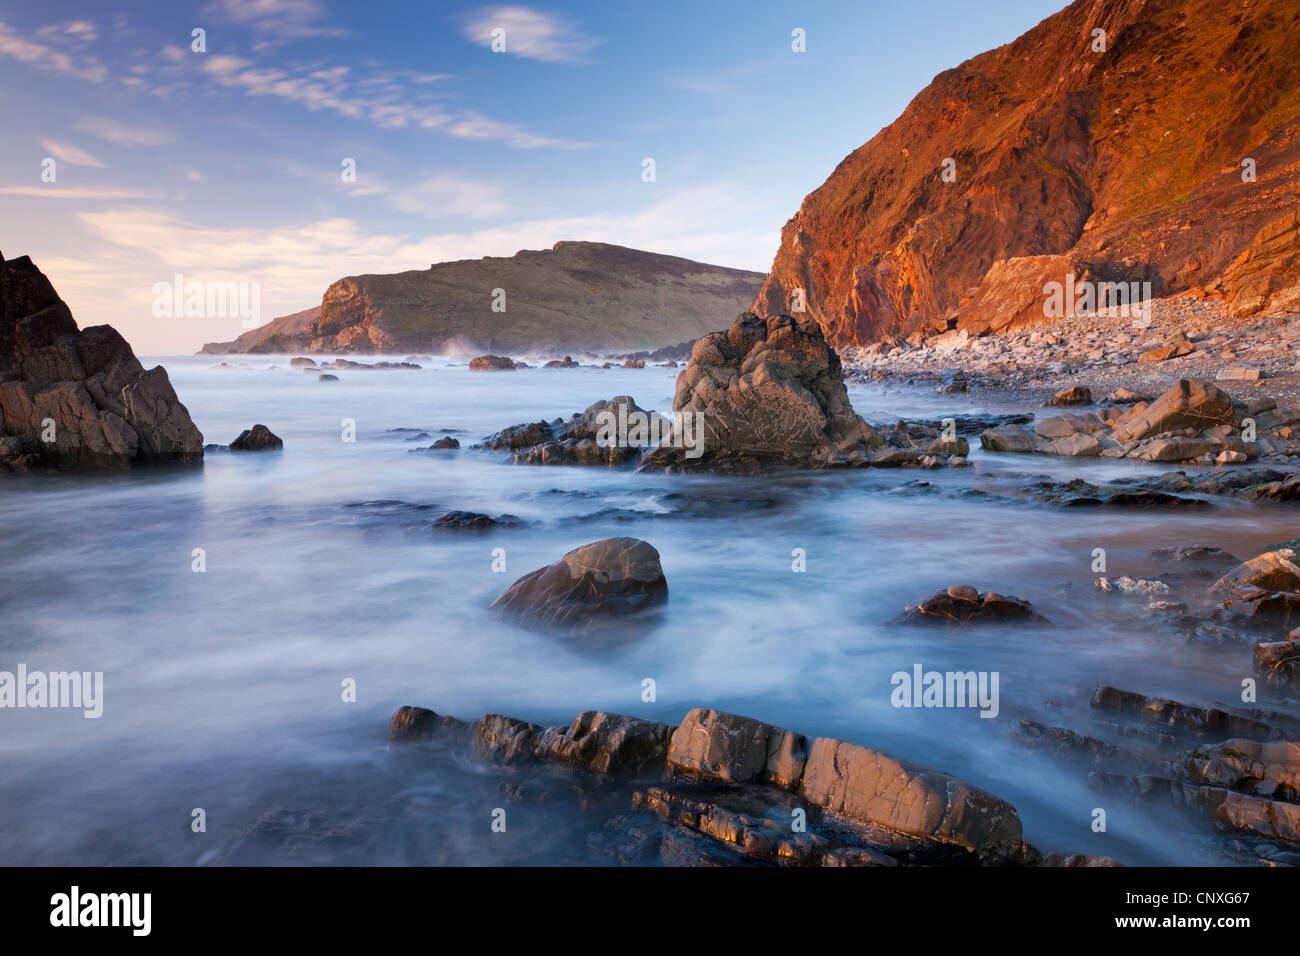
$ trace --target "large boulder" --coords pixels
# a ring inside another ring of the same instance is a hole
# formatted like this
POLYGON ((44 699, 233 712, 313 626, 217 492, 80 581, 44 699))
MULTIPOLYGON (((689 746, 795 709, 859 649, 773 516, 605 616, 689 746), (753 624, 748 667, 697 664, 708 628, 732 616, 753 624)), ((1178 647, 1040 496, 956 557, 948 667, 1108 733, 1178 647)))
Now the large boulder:
POLYGON ((543 629, 581 628, 649 610, 667 603, 668 589, 657 550, 647 542, 630 537, 617 537, 594 542, 570 551, 558 561, 521 577, 490 606, 493 611, 527 626, 543 629))
POLYGON ((816 322, 780 315, 765 319, 745 312, 728 329, 697 340, 688 366, 678 377, 673 407, 676 422, 666 441, 643 459, 649 468, 746 469, 770 463, 818 467, 842 463, 866 463, 869 454, 885 445, 885 439, 853 412, 843 380, 842 364, 816 322), (703 430, 702 453, 690 456, 681 430, 696 423, 703 430))
POLYGON ((1001 863, 1018 861, 1024 853, 1021 822, 1013 805, 949 774, 919 766, 863 746, 827 738, 813 740, 799 791, 810 802, 869 824, 884 826, 903 833, 939 840, 970 849, 984 861, 1001 863))
POLYGON ((1116 437, 1121 440, 1140 440, 1180 429, 1189 428, 1199 431, 1218 425, 1232 425, 1235 419, 1232 398, 1216 386, 1208 383, 1180 380, 1153 403, 1130 418, 1123 419, 1116 429, 1116 437))
POLYGON ((1212 588, 1221 591, 1231 591, 1248 585, 1269 591, 1300 592, 1300 566, 1297 562, 1296 552, 1288 548, 1261 554, 1245 562, 1216 581, 1212 588))
POLYGON ((141 463, 200 461, 204 441, 160 366, 145 371, 124 339, 108 325, 80 330, 48 280, 27 256, 8 261, 0 257, 0 470, 84 467, 118 469, 141 463))
POLYGON ((788 789, 796 787, 803 774, 807 755, 807 742, 803 736, 750 718, 699 708, 690 711, 673 734, 667 757, 668 766, 677 774, 714 780, 731 784, 762 782, 788 789))

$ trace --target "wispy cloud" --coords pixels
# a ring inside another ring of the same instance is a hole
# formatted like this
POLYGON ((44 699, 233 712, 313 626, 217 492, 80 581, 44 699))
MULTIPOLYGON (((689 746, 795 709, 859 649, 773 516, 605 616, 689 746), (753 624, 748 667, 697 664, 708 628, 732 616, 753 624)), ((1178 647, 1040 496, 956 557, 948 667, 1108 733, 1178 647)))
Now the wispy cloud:
POLYGON ((40 146, 47 154, 60 162, 72 165, 100 168, 104 168, 104 163, 88 152, 72 144, 62 143, 49 139, 40 139, 40 146))
POLYGON ((54 184, 39 186, 14 186, 0 187, 0 194, 20 196, 59 199, 116 201, 129 200, 158 200, 166 198, 164 193, 125 188, 105 187, 71 187, 54 184))
POLYGON ((142 146, 149 147, 161 146, 173 141, 172 135, 165 130, 152 127, 137 126, 105 117, 90 117, 77 122, 74 128, 88 132, 102 139, 119 146, 132 147, 142 146))
MULTIPOLYGON (((216 88, 255 98, 276 99, 315 112, 328 112, 384 129, 431 129, 452 137, 500 141, 514 148, 529 149, 544 147, 581 148, 591 144, 533 133, 520 124, 492 119, 472 110, 451 108, 435 101, 438 84, 448 75, 381 69, 358 72, 345 65, 291 64, 277 58, 273 66, 251 56, 224 53, 192 54, 187 48, 171 44, 163 46, 156 61, 134 63, 115 76, 93 53, 74 49, 67 30, 52 35, 66 41, 64 50, 20 34, 0 20, 0 57, 11 57, 43 71, 61 73, 102 84, 110 81, 137 93, 166 97, 190 86, 195 74, 186 68, 197 62, 197 76, 216 88)), ((104 137, 121 145, 159 145, 157 132, 149 141, 122 128, 114 132, 106 120, 100 127, 104 137)), ((266 16, 287 0, 232 0, 247 17, 266 16)))
MULTIPOLYGON (((281 41, 318 37, 340 37, 346 35, 346 31, 320 23, 327 15, 318 0, 216 0, 206 8, 206 12, 228 22, 243 24, 268 37, 281 41)), ((264 40, 263 45, 274 45, 264 40)))
POLYGON ((26 39, 7 23, 0 21, 0 56, 7 56, 36 67, 50 72, 75 76, 91 82, 102 83, 109 77, 108 68, 92 54, 76 54, 69 48, 84 46, 84 38, 74 34, 70 35, 65 32, 38 34, 39 39, 26 39))
POLYGON ((503 37, 505 53, 546 62, 577 64, 588 62, 588 54, 603 41, 581 31, 577 26, 561 16, 521 6, 496 6, 468 12, 461 20, 463 33, 470 41, 492 48, 495 37, 503 37), (504 31, 504 36, 493 31, 504 31))

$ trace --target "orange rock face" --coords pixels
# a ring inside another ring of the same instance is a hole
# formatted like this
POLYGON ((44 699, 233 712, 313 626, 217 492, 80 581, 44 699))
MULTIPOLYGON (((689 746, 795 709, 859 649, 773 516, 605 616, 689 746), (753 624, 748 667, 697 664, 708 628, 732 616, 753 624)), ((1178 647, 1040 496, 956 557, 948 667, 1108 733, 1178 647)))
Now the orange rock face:
POLYGON ((980 335, 1042 322, 1043 276, 1026 258, 1065 257, 1079 282, 1150 282, 1153 296, 1192 289, 1240 302, 1241 309, 1283 307, 1292 300, 1280 272, 1299 249, 1296 230, 1279 220, 1300 198, 1300 22, 1293 0, 1260 0, 1243 6, 1214 0, 1078 0, 1009 45, 983 54, 937 76, 896 121, 844 160, 785 226, 780 249, 753 309, 763 315, 797 311, 801 300, 835 346, 858 345, 956 323, 980 335))

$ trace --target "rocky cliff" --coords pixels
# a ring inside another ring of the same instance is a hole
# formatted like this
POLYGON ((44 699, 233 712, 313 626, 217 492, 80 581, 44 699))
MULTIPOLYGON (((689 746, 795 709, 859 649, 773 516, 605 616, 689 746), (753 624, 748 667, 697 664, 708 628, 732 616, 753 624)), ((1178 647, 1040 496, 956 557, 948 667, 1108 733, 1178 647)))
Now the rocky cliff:
POLYGON ((320 307, 277 319, 230 342, 204 345, 205 353, 454 351, 553 352, 568 350, 640 350, 676 344, 726 326, 746 307, 762 284, 763 274, 702 264, 690 260, 593 242, 559 242, 550 250, 524 250, 510 257, 436 263, 429 270, 342 278, 326 290, 320 307))
POLYGON ((1300 12, 1293 0, 1078 0, 1018 39, 938 75, 891 125, 845 159, 784 227, 780 249, 754 308, 771 316, 797 308, 800 294, 834 346, 861 345, 918 330, 959 325, 980 333, 1043 323, 1044 283, 1077 281, 1150 283, 1153 296, 1188 290, 1222 299, 1232 315, 1277 314, 1300 307, 1297 268, 1300 246, 1293 213, 1300 189, 1300 12))
POLYGON ((146 371, 122 336, 106 324, 81 330, 45 275, 25 256, 7 262, 0 254, 0 472, 71 468, 122 468, 137 464, 202 460, 203 440, 161 366, 146 371))

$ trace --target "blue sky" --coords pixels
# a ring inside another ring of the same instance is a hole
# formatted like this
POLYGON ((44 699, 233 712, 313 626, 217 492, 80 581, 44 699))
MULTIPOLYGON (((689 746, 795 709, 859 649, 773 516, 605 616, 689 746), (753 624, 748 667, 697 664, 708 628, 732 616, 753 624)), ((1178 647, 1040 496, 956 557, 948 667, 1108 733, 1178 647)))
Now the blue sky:
POLYGON ((181 273, 186 281, 258 283, 262 320, 316 304, 328 283, 344 275, 427 267, 431 262, 548 247, 561 238, 606 241, 759 271, 769 266, 785 221, 848 153, 868 140, 941 70, 1013 39, 1062 6, 1063 0, 784 2, 716 0, 498 5, 291 0, 35 3, 0 0, 0 232, 0 248, 8 257, 29 253, 50 276, 83 326, 109 321, 144 354, 184 353, 241 331, 238 318, 157 318, 151 313, 155 284, 181 273), (805 30, 806 53, 791 51, 791 31, 805 30), (205 30, 206 53, 191 50, 193 29, 205 30), (505 30, 505 53, 489 48, 495 28, 505 30), (643 159, 655 159, 655 182, 642 182, 643 159), (356 161, 356 182, 344 183, 340 164, 356 161), (43 161, 53 158, 56 181, 42 182, 43 161))

